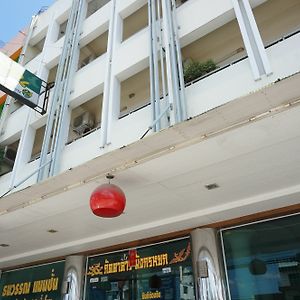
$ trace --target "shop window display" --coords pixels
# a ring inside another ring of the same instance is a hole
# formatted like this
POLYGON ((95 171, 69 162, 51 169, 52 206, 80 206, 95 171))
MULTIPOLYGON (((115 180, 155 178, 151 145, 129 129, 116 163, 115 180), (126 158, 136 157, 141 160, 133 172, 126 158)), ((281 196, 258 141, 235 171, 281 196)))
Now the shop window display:
POLYGON ((85 300, 128 300, 151 299, 180 300, 195 300, 191 255, 191 248, 189 239, 183 239, 170 242, 157 244, 137 249, 135 259, 129 258, 129 251, 125 251, 88 258, 88 264, 86 281, 85 296, 85 300))

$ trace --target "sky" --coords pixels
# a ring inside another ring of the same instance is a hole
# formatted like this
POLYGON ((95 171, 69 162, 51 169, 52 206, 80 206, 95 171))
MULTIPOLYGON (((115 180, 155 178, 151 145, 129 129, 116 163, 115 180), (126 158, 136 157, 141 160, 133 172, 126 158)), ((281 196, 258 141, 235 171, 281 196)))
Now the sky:
POLYGON ((2 42, 6 43, 18 33, 18 31, 30 24, 31 17, 37 13, 42 7, 51 5, 55 0, 0 0, 0 47, 4 45, 2 42))

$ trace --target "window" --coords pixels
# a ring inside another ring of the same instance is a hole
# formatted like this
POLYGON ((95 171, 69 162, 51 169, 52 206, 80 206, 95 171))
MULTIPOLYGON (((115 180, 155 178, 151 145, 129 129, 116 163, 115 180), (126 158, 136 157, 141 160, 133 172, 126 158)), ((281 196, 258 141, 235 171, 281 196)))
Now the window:
POLYGON ((177 0, 175 1, 176 7, 178 7, 180 6, 189 0, 177 0))
POLYGON ((44 125, 36 130, 34 142, 32 151, 31 160, 31 161, 39 158, 40 156, 41 151, 44 137, 46 125, 44 125))
POLYGON ((111 1, 109 0, 93 0, 89 2, 88 5, 86 18, 87 18, 98 10, 102 7, 109 2, 111 1))
POLYGON ((65 21, 59 25, 59 31, 57 40, 58 40, 64 36, 65 35, 67 26, 68 20, 65 21))
POLYGON ((123 37, 122 39, 123 41, 127 39, 139 31, 148 26, 148 7, 146 4, 123 20, 123 37))
POLYGON ((48 77, 47 83, 51 83, 55 82, 57 70, 58 69, 58 65, 55 66, 51 69, 50 69, 48 77))
POLYGON ((77 107, 72 110, 71 115, 71 125, 69 131, 68 140, 68 144, 92 132, 95 128, 100 128, 102 108, 103 94, 101 94, 89 100, 77 107))
POLYGON ((24 59, 24 64, 26 64, 33 59, 39 55, 43 50, 45 42, 46 37, 40 40, 40 41, 33 45, 30 42, 27 47, 24 59))
POLYGON ((131 77, 121 82, 121 88, 120 111, 120 115, 123 116, 139 108, 144 106, 150 102, 150 97, 149 68, 147 68, 137 73, 131 77))
POLYGON ((12 171, 16 156, 19 143, 20 140, 18 140, 6 146, 1 146, 0 149, 0 176, 1 176, 12 171))
POLYGON ((107 50, 108 31, 107 31, 101 35, 82 48, 80 50, 80 55, 79 60, 78 69, 82 68, 94 60, 99 57, 107 51, 107 50))
POLYGON ((231 299, 280 300, 300 300, 300 214, 292 216, 227 230, 222 232, 229 285, 231 295, 231 299))

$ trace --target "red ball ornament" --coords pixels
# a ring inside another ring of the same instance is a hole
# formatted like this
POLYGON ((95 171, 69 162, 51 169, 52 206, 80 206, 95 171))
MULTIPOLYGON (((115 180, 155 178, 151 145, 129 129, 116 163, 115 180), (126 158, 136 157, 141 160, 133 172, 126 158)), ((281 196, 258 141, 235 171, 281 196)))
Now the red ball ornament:
POLYGON ((90 206, 93 213, 97 216, 107 218, 111 218, 116 217, 122 214, 124 210, 126 202, 126 198, 124 192, 117 186, 113 184, 105 184, 100 186, 94 190, 90 197, 90 206))

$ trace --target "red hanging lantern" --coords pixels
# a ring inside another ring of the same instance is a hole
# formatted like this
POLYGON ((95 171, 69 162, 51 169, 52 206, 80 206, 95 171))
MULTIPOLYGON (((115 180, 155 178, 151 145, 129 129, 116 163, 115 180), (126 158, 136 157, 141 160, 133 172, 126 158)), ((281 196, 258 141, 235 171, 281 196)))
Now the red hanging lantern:
POLYGON ((124 192, 117 186, 113 184, 103 184, 94 190, 90 197, 90 207, 93 213, 97 216, 107 218, 111 218, 116 217, 122 214, 124 210, 126 202, 126 198, 124 192))

